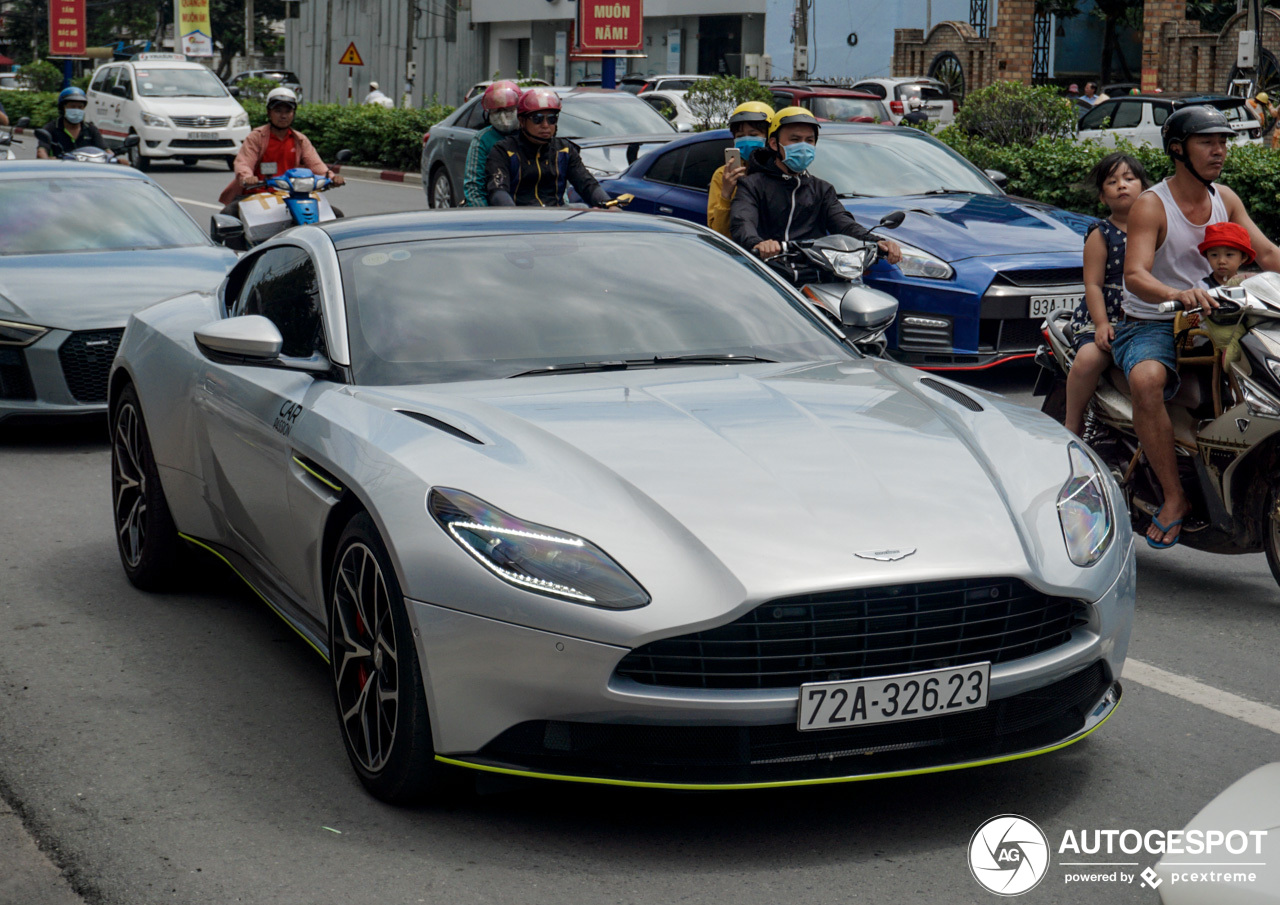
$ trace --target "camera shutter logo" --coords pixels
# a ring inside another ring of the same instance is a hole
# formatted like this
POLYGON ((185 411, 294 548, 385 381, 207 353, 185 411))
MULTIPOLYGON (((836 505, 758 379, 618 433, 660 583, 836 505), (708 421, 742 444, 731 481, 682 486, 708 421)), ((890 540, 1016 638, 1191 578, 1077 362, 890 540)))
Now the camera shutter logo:
POLYGON ((968 850, 968 861, 971 873, 979 884, 992 893, 1003 896, 1016 896, 1028 892, 1041 882, 1049 867, 1049 847, 1047 838, 1036 824, 1022 816, 1007 814, 995 817, 982 824, 972 836, 968 850))

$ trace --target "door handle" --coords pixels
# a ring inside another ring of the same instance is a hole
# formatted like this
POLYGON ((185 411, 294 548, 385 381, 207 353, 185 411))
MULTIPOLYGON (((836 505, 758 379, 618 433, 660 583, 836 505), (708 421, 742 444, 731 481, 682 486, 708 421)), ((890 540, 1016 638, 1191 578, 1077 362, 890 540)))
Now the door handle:
POLYGON ((664 214, 673 214, 674 212, 673 208, 661 205, 657 207, 657 212, 664 214))

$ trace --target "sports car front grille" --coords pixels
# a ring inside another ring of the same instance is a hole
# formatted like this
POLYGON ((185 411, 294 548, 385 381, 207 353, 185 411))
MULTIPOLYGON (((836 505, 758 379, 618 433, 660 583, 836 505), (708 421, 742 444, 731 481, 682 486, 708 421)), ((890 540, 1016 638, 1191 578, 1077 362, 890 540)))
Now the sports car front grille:
POLYGON ((799 731, 794 722, 766 726, 647 725, 537 720, 519 723, 482 748, 479 760, 564 775, 602 776, 637 781, 695 782, 712 783, 780 781, 829 776, 854 776, 959 763, 1047 747, 1078 733, 1110 684, 1101 660, 1050 685, 991 702, 986 708, 918 720, 821 731, 799 731))
POLYGON ((1001 271, 999 275, 1011 284, 1024 287, 1036 287, 1055 286, 1069 284, 1078 284, 1083 282, 1083 267, 1068 267, 1066 268, 1051 268, 1001 271))
POLYGON ((965 579, 838 591, 779 599, 762 604, 730 624, 696 633, 652 642, 627 653, 616 669, 617 675, 648 685, 700 688, 762 688, 795 687, 806 682, 875 677, 984 661, 1002 663, 1038 653, 1067 642, 1073 628, 1086 622, 1087 604, 1077 600, 1047 596, 1012 578, 965 579))
POLYGON ((0 348, 0 399, 15 400, 35 400, 34 388, 24 356, 21 350, 14 348, 0 348))
POLYGON ((65 381, 73 398, 82 403, 101 403, 107 401, 109 371, 123 333, 122 329, 85 331, 72 333, 61 345, 58 353, 65 381))
POLYGON ((181 117, 175 116, 171 118, 175 126, 180 128, 197 129, 216 129, 226 127, 230 121, 229 117, 181 117))
POLYGON ((1042 340, 1040 329, 1043 318, 1010 318, 1001 320, 991 319, 984 319, 979 322, 979 349, 986 352, 995 351, 1003 353, 1010 353, 1034 351, 1042 340))

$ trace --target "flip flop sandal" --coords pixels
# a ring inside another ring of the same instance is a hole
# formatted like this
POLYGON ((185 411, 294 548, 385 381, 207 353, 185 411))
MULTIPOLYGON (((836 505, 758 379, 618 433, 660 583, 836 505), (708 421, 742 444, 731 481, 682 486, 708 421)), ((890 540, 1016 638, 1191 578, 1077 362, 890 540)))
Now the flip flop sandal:
MULTIPOLYGON (((1159 519, 1160 512, 1162 512, 1163 506, 1152 517, 1152 523, 1165 535, 1174 528, 1183 524, 1183 519, 1178 519, 1165 526, 1159 519)), ((1155 549, 1168 549, 1178 544, 1181 537, 1181 530, 1177 536, 1167 543, 1158 543, 1149 536, 1145 536, 1149 546, 1155 549)))

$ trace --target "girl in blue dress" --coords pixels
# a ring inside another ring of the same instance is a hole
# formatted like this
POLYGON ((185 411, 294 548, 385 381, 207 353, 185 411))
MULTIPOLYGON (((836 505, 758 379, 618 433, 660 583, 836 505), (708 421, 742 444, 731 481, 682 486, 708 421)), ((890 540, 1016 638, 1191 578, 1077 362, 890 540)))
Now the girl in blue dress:
POLYGON ((1114 323, 1122 314, 1123 281, 1128 213, 1140 194, 1151 186, 1142 163, 1132 156, 1117 152, 1105 156, 1090 173, 1085 185, 1096 190, 1099 199, 1110 211, 1109 218, 1091 227, 1086 237, 1083 254, 1085 299, 1075 310, 1071 323, 1077 355, 1067 376, 1065 426, 1077 435, 1083 434, 1085 411, 1101 376, 1112 363, 1111 344, 1115 334, 1114 323))

